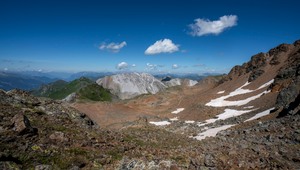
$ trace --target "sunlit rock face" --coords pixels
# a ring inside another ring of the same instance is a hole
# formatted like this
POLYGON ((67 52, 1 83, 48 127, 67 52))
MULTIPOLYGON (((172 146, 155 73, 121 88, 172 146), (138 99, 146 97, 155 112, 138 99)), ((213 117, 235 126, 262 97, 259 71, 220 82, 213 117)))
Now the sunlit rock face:
POLYGON ((151 75, 146 73, 122 73, 124 74, 119 74, 105 77, 97 80, 97 83, 105 88, 110 90, 111 93, 117 96, 122 100, 126 99, 130 99, 143 94, 154 94, 165 89, 166 89, 166 87, 162 82, 151 75))

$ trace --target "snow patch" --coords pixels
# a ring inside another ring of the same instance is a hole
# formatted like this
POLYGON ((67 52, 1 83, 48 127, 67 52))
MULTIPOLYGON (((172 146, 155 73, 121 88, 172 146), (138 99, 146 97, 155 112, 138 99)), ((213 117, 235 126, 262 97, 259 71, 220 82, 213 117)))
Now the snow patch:
POLYGON ((193 137, 194 139, 201 140, 205 139, 207 137, 212 137, 216 136, 217 133, 223 130, 225 130, 235 125, 233 124, 231 125, 224 125, 220 127, 214 128, 212 128, 198 134, 197 136, 193 137))
POLYGON ((220 91, 218 92, 216 93, 218 94, 222 94, 226 91, 220 91))
POLYGON ((271 113, 269 112, 274 109, 274 108, 275 107, 271 108, 260 113, 259 113, 252 117, 244 121, 245 122, 249 121, 254 120, 267 115, 271 113))
POLYGON ((170 118, 170 121, 178 121, 179 120, 178 117, 173 117, 175 118, 170 118))
POLYGON ((255 90, 258 90, 269 86, 270 85, 274 82, 274 79, 273 79, 268 82, 264 84, 257 89, 255 90))
POLYGON ((185 123, 190 124, 192 124, 196 122, 192 120, 188 120, 186 121, 185 122, 185 123))
POLYGON ((239 110, 229 109, 225 109, 224 113, 222 113, 216 116, 218 118, 209 119, 205 121, 207 122, 203 123, 199 123, 198 125, 199 127, 212 123, 216 122, 218 120, 223 120, 233 117, 239 116, 246 113, 253 111, 254 110, 239 110))
POLYGON ((172 124, 170 122, 166 121, 161 121, 155 122, 151 121, 148 123, 153 124, 157 126, 162 126, 172 124))
POLYGON ((242 108, 246 109, 251 109, 255 107, 253 106, 247 106, 242 108))
POLYGON ((259 90, 260 89, 269 86, 275 80, 271 80, 258 88, 259 89, 254 90, 244 89, 242 88, 250 84, 251 83, 247 82, 243 85, 235 90, 229 94, 215 99, 212 99, 210 102, 206 103, 206 106, 220 107, 231 106, 241 106, 246 104, 253 100, 254 100, 260 97, 261 95, 269 93, 271 91, 265 91, 259 94, 248 98, 243 100, 235 101, 226 101, 225 99, 238 95, 244 94, 259 90))
POLYGON ((175 114, 177 114, 183 111, 185 109, 183 108, 178 108, 174 111, 170 113, 175 114))

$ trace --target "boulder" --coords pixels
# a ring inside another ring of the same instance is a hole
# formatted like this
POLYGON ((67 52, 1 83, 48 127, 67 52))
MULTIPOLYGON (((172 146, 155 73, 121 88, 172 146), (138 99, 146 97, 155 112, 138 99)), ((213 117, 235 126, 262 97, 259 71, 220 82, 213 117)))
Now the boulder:
POLYGON ((35 129, 31 127, 29 119, 23 114, 21 113, 17 114, 11 119, 12 124, 13 122, 13 127, 14 131, 18 132, 20 136, 21 135, 29 133, 36 133, 36 129, 35 129))
POLYGON ((63 132, 55 132, 49 136, 50 139, 58 142, 65 142, 69 141, 69 137, 68 139, 63 132))
POLYGON ((35 170, 52 170, 53 169, 51 165, 37 165, 36 167, 35 165, 35 170))

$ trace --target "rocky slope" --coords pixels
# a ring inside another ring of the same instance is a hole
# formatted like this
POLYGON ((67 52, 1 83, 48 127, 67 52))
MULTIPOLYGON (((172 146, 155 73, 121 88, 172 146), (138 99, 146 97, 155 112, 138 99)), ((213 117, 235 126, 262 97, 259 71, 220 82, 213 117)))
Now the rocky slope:
MULTIPOLYGON (((300 169, 300 154, 299 70, 299 40, 292 44, 281 45, 265 53, 261 53, 252 57, 251 61, 233 68, 229 75, 224 76, 207 78, 191 88, 172 88, 164 90, 153 95, 143 95, 131 100, 109 102, 76 103, 79 110, 84 110, 84 114, 61 102, 42 98, 33 97, 22 91, 15 90, 7 92, 0 90, 0 169, 127 169, 230 169, 300 169), (116 124, 122 125, 116 131, 107 128, 116 124)), ((126 84, 132 85, 132 80, 119 77, 118 79, 126 84)), ((135 82, 142 84, 153 78, 141 80, 137 77, 135 82)), ((114 81, 110 76, 104 83, 114 81)))
POLYGON ((214 138, 208 138, 202 141, 197 141, 180 134, 169 132, 163 128, 158 128, 148 123, 147 119, 142 118, 135 122, 136 125, 122 130, 118 132, 104 129, 96 125, 85 115, 61 103, 51 100, 32 97, 26 92, 14 90, 8 92, 0 91, 0 169, 123 169, 230 169, 234 168, 251 169, 273 168, 286 169, 295 169, 299 166, 300 154, 299 145, 300 141, 299 136, 299 114, 286 116, 275 120, 261 122, 257 124, 251 124, 247 127, 235 129, 220 133, 214 138))
POLYGON ((105 77, 97 80, 97 83, 102 86, 106 89, 109 89, 111 93, 117 96, 121 99, 123 100, 125 99, 129 99, 133 98, 142 94, 155 94, 160 91, 163 91, 166 87, 162 82, 155 78, 151 75, 146 73, 122 73, 124 74, 119 74, 105 77))
POLYGON ((300 110, 299 106, 300 80, 300 39, 292 44, 282 44, 272 49, 266 53, 260 53, 253 56, 249 62, 245 63, 241 66, 235 66, 230 72, 222 81, 234 80, 241 76, 245 75, 249 75, 248 82, 254 81, 260 77, 264 75, 269 74, 269 76, 274 78, 274 81, 269 89, 273 92, 279 92, 276 101, 275 109, 281 109, 290 110, 289 113, 283 113, 286 114, 295 114, 300 110), (291 102, 293 102, 293 106, 289 106, 291 102))

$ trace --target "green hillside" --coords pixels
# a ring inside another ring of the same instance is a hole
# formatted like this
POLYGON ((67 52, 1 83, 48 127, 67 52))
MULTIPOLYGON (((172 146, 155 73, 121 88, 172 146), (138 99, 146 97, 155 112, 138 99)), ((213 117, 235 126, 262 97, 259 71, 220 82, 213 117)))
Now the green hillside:
POLYGON ((59 100, 63 99, 69 95, 70 94, 75 92, 77 94, 77 98, 80 99, 84 100, 101 101, 110 101, 111 99, 111 94, 106 90, 102 87, 97 84, 93 81, 87 78, 83 77, 79 78, 70 82, 69 83, 62 80, 57 81, 46 85, 44 85, 37 90, 36 90, 31 93, 37 96, 46 97, 53 99, 59 100))

